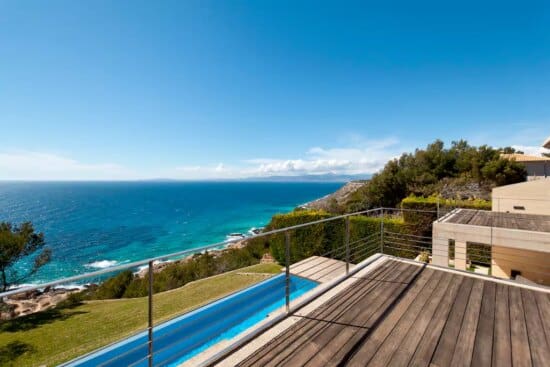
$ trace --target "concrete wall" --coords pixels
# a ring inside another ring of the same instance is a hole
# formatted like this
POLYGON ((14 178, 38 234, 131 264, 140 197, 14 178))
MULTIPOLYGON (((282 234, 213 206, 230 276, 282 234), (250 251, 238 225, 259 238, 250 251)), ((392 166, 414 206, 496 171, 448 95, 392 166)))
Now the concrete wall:
POLYGON ((550 215, 550 178, 493 188, 492 193, 492 211, 516 213, 550 215), (522 207, 525 209, 517 209, 522 207))
POLYGON ((455 243, 455 269, 466 270, 466 259, 467 242, 472 242, 492 245, 492 256, 496 258, 494 264, 493 275, 509 278, 511 269, 522 270, 522 276, 535 282, 545 282, 549 280, 540 273, 547 273, 550 278, 550 233, 527 231, 511 229, 468 225, 442 222, 435 222, 433 226, 432 241, 432 264, 440 266, 449 267, 449 239, 453 239, 455 243), (521 256, 528 254, 527 259, 521 256), (528 267, 532 261, 532 269, 528 267))
POLYGON ((492 275, 497 277, 506 278, 511 278, 511 270, 516 270, 521 272, 521 276, 539 284, 550 286, 550 254, 532 251, 514 249, 498 246, 492 246, 492 275))

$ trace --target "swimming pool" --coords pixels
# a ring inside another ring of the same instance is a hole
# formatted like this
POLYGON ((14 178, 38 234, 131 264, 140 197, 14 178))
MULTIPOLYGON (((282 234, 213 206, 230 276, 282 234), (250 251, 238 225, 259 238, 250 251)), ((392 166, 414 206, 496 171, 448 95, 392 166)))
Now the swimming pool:
MULTIPOLYGON (((285 274, 280 274, 257 284, 169 321, 158 325, 153 330, 154 366, 175 366, 196 355, 222 340, 230 339, 266 318, 272 312, 284 305, 285 301, 285 274)), ((147 366, 147 333, 143 332, 139 334, 72 361, 65 365, 82 367, 97 366, 113 367, 118 366, 147 366)), ((295 299, 318 285, 316 282, 296 276, 291 276, 290 287, 290 298, 295 299)))

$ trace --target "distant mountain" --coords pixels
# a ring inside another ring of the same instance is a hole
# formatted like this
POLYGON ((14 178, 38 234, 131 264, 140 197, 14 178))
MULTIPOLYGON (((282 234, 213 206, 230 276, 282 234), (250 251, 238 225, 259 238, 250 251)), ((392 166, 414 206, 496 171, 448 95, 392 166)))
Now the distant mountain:
POLYGON ((370 174, 350 175, 341 175, 331 173, 327 174, 317 174, 294 176, 277 176, 257 177, 253 177, 242 179, 246 181, 279 182, 340 182, 344 183, 346 182, 362 180, 366 180, 370 179, 371 175, 370 174))
POLYGON ((200 182, 202 181, 209 182, 207 181, 226 182, 245 181, 250 182, 337 182, 346 183, 352 181, 370 180, 372 174, 345 175, 341 175, 330 173, 326 174, 316 174, 293 176, 271 176, 253 177, 243 178, 207 179, 180 179, 160 178, 146 179, 141 181, 152 182, 200 182))

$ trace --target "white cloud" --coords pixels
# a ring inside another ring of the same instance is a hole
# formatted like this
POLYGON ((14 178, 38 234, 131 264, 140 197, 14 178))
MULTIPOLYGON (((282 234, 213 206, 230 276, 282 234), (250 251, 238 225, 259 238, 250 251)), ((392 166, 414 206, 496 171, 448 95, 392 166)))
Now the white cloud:
POLYGON ((137 178, 136 174, 126 168, 119 165, 110 163, 94 164, 83 163, 66 157, 54 154, 48 153, 25 151, 18 151, 16 152, 0 152, 0 179, 5 180, 92 180, 127 179, 137 178))
POLYGON ((115 163, 85 163, 64 156, 49 153, 25 151, 13 152, 0 152, 0 180, 122 180, 163 178, 172 179, 228 179, 252 177, 281 176, 294 176, 310 174, 364 174, 373 173, 382 168, 388 160, 400 155, 398 140, 388 139, 372 141, 355 138, 352 146, 335 148, 313 147, 304 152, 303 156, 289 159, 269 159, 259 158, 247 160, 239 164, 227 165, 221 162, 208 165, 185 165, 139 172, 115 163))
POLYGON ((541 146, 534 146, 516 145, 512 145, 513 148, 517 150, 521 151, 528 155, 532 155, 539 156, 543 154, 541 153, 550 153, 550 149, 547 149, 541 146))
POLYGON ((397 156, 401 153, 398 149, 398 141, 392 138, 376 141, 362 140, 353 147, 335 148, 331 148, 313 147, 306 152, 305 158, 289 159, 258 159, 248 160, 247 163, 258 166, 250 168, 248 173, 252 175, 266 176, 273 175, 289 175, 322 174, 330 173, 339 174, 358 174, 373 173, 381 169, 388 160, 397 156))

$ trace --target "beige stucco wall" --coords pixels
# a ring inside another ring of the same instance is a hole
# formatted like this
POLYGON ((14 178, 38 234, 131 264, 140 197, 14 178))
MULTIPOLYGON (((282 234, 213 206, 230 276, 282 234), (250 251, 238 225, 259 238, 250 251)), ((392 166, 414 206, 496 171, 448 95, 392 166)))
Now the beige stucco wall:
POLYGON ((550 215, 550 178, 531 181, 505 186, 497 187, 492 190, 492 210, 494 211, 515 213, 536 214, 550 215), (514 206, 519 207, 524 207, 524 210, 518 209, 514 209, 514 206))
POLYGON ((506 278, 510 278, 512 269, 517 270, 521 272, 521 276, 542 285, 550 286, 550 254, 540 252, 514 249, 498 246, 492 246, 492 275, 497 277, 506 278))
MULTIPOLYGON (((510 270, 514 269, 522 271, 522 276, 535 282, 547 281, 547 277, 542 277, 540 273, 547 273, 550 278, 550 233, 518 230, 502 228, 477 226, 442 222, 435 222, 433 226, 432 241, 432 264, 440 266, 449 267, 449 239, 455 240, 455 258, 461 257, 465 258, 466 251, 465 247, 467 242, 483 243, 493 246, 492 256, 496 258, 494 264, 493 275, 509 278, 510 270), (523 253, 530 254, 527 258, 520 257, 523 253), (532 263, 531 269, 528 267, 532 263), (519 268, 511 266, 521 266, 519 268), (519 264, 523 262, 527 264, 519 264)), ((465 263, 455 259, 455 267, 461 270, 465 268, 465 263)))

